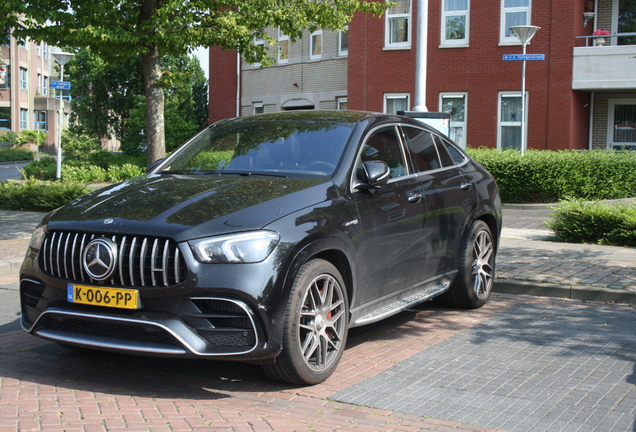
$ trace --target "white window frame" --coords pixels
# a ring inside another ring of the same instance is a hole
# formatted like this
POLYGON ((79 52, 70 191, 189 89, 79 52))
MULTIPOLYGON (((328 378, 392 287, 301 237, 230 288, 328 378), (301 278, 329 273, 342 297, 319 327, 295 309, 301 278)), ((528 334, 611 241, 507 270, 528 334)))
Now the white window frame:
POLYGON ((36 90, 38 94, 42 94, 42 75, 38 73, 37 76, 37 90, 36 90))
POLYGON ((289 36, 284 34, 279 27, 278 32, 278 47, 279 47, 277 55, 277 60, 278 64, 286 64, 289 62, 289 58, 291 45, 289 36), (287 57, 282 57, 282 45, 287 43, 287 57))
POLYGON ((322 58, 322 54, 324 46, 323 41, 323 33, 321 29, 318 29, 310 34, 310 60, 319 60, 322 58), (317 52, 316 43, 319 39, 320 42, 319 46, 321 51, 317 52))
POLYGON ((43 79, 42 92, 43 95, 48 95, 49 79, 49 77, 45 75, 41 78, 43 79))
POLYGON ((344 30, 340 30, 338 33, 338 56, 348 56, 348 26, 349 25, 345 26, 344 30), (345 39, 346 38, 347 43, 347 47, 343 49, 343 35, 345 39))
POLYGON ((470 24, 470 0, 466 0, 466 9, 462 10, 451 10, 447 11, 446 8, 447 2, 452 0, 443 0, 442 5, 441 37, 441 46, 461 46, 463 47, 468 46, 469 42, 470 24), (446 39, 446 23, 448 18, 456 17, 460 17, 465 16, 465 33, 463 39, 446 39))
POLYGON ((22 109, 21 107, 20 112, 20 129, 23 130, 28 130, 29 118, 27 109, 22 109))
POLYGON ((346 97, 342 97, 337 99, 337 110, 345 110, 347 109, 347 105, 346 105, 348 101, 346 97), (343 107, 344 105, 344 109, 343 107))
POLYGON ((627 98, 623 99, 608 99, 608 112, 607 135, 607 148, 614 148, 614 146, 628 145, 632 145, 636 144, 631 142, 614 142, 614 121, 615 105, 636 105, 636 98, 627 98))
MULTIPOLYGON (((502 99, 506 97, 514 97, 521 98, 521 91, 500 91, 498 95, 497 124, 497 148, 502 150, 502 127, 507 126, 517 126, 522 127, 523 123, 523 128, 522 132, 523 136, 527 137, 527 129, 528 121, 527 123, 528 92, 525 93, 525 106, 523 110, 524 121, 522 123, 521 119, 514 121, 502 122, 501 119, 502 99)), ((524 141, 522 138, 520 144, 524 141)))
POLYGON ((253 106, 253 114, 259 114, 264 113, 264 104, 262 103, 254 103, 253 106), (260 109, 260 113, 259 111, 260 109))
MULTIPOLYGON (((385 113, 389 113, 388 108, 388 100, 406 99, 406 110, 408 110, 410 106, 410 94, 408 93, 385 93, 384 95, 383 108, 383 112, 385 113)), ((395 113, 390 113, 392 114, 397 114, 395 113)))
POLYGON ((43 42, 42 44, 43 59, 48 59, 48 44, 45 42, 43 42))
POLYGON ((501 0, 500 30, 500 44, 507 45, 521 45, 520 41, 514 34, 514 32, 507 36, 508 28, 506 28, 506 14, 511 13, 515 13, 526 12, 526 22, 520 24, 529 26, 532 21, 531 11, 532 7, 532 0, 528 0, 528 6, 512 7, 505 7, 506 0, 501 0))
POLYGON ((402 12, 392 11, 393 8, 388 9, 385 13, 385 49, 410 49, 412 43, 411 39, 412 29, 412 4, 413 0, 404 0, 408 2, 408 12, 402 12), (401 20, 406 18, 407 26, 406 41, 392 42, 391 38, 392 32, 392 21, 401 20))
POLYGON ((28 90, 28 71, 26 68, 20 67, 19 70, 19 88, 24 90, 28 90))
POLYGON ((449 122, 449 137, 459 146, 463 149, 466 149, 467 141, 467 128, 468 100, 468 92, 454 92, 452 93, 439 93, 439 110, 442 111, 444 99, 463 99, 464 103, 464 121, 455 121, 451 118, 449 122), (453 135, 452 128, 461 128, 461 133, 459 137, 453 135))

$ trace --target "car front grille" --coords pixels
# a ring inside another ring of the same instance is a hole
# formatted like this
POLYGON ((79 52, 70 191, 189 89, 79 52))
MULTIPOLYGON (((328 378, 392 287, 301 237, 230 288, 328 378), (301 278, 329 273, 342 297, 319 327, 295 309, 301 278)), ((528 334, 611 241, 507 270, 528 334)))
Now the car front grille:
POLYGON ((103 237, 110 239, 118 246, 117 268, 111 279, 104 282, 115 287, 168 287, 184 282, 187 276, 187 267, 176 243, 170 239, 148 236, 120 235, 101 235, 103 234, 51 230, 48 235, 40 252, 40 267, 48 275, 76 282, 95 283, 85 271, 82 262, 82 255, 87 244, 93 239, 103 237))

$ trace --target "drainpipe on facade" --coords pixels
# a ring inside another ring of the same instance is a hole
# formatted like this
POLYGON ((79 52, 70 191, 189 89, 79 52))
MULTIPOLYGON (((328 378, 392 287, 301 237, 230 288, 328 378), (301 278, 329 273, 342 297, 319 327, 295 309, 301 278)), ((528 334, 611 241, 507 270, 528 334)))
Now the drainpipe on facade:
POLYGON ((416 54, 415 77, 415 98, 413 111, 420 112, 427 112, 426 101, 426 88, 427 66, 427 43, 428 21, 428 0, 421 0, 417 2, 417 17, 416 40, 416 54))
POLYGON ((236 92, 237 90, 236 99, 236 115, 238 118, 241 114, 241 56, 238 50, 237 51, 237 85, 236 92))

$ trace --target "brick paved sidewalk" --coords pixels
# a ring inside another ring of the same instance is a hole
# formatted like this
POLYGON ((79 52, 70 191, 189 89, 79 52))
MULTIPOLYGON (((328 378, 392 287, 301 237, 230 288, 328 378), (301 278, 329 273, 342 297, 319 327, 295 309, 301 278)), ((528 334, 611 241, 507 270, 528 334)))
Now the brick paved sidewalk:
MULTIPOLYGON (((31 431, 109 431, 345 431, 489 431, 502 430, 419 414, 407 413, 413 409, 403 405, 388 409, 367 407, 332 400, 338 392, 356 392, 356 386, 369 392, 368 383, 398 366, 416 365, 442 347, 451 343, 469 344, 457 354, 479 351, 485 356, 502 350, 496 332, 502 330, 496 320, 514 307, 532 304, 551 310, 559 317, 559 308, 587 310, 597 310, 597 315, 636 314, 634 308, 617 304, 583 303, 579 301, 495 294, 493 300, 482 309, 465 311, 437 307, 429 302, 417 308, 380 323, 353 330, 341 364, 331 378, 322 384, 310 387, 293 387, 278 384, 265 378, 257 365, 192 360, 158 359, 103 353, 75 353, 20 331, 10 331, 0 335, 0 431, 31 431), (471 342, 461 335, 480 334, 479 340, 471 342)), ((613 380, 622 383, 623 392, 627 391, 623 406, 631 404, 631 413, 614 412, 616 407, 598 405, 596 411, 605 409, 603 416, 619 426, 635 416, 633 366, 636 361, 636 351, 631 334, 631 343, 617 353, 633 369, 620 368, 609 352, 579 351, 576 357, 580 365, 587 363, 613 374, 613 380), (622 424, 614 418, 622 413, 622 424)), ((571 343, 556 333, 540 331, 542 341, 530 342, 519 331, 532 326, 520 325, 514 337, 525 341, 519 348, 532 344, 538 349, 552 353, 572 349, 571 343)), ((594 405, 601 400, 595 387, 587 385, 581 369, 568 371, 556 367, 551 373, 564 373, 574 384, 573 396, 584 399, 594 405)), ((492 376, 489 366, 476 371, 464 363, 449 361, 434 376, 441 382, 453 383, 442 376, 451 368, 460 374, 492 376)), ((538 371, 517 364, 519 384, 532 378, 538 371)), ((533 407, 532 416, 542 416, 552 424, 550 411, 533 407)), ((580 327, 587 332, 597 333, 586 320, 581 320, 580 327)), ((502 407, 488 404, 489 398, 484 399, 484 412, 502 407)), ((547 389, 554 380, 544 379, 545 396, 552 393, 547 389)), ((579 408, 576 418, 580 422, 586 410, 579 408)), ((422 370, 421 378, 434 371, 422 370)), ((430 384, 422 383, 422 390, 429 389, 430 384)), ((566 332, 575 337, 575 328, 566 332)), ((507 385, 517 388, 512 379, 507 385)), ((533 429, 514 428, 519 432, 533 429)), ((611 388, 606 393, 617 395, 611 388)), ((378 387, 378 394, 387 389, 378 387)), ((562 383, 557 393, 562 394, 562 383)))

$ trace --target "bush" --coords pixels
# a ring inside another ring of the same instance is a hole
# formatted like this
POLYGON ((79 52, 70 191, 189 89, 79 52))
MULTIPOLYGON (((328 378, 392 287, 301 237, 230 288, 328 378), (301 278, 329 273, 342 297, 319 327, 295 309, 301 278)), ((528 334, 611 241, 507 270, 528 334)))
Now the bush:
POLYGON ((34 156, 33 152, 23 149, 0 149, 0 162, 9 162, 18 161, 33 160, 34 156))
POLYGON ((47 212, 51 210, 62 206, 73 200, 82 196, 90 191, 84 185, 77 183, 43 183, 36 180, 30 180, 22 183, 10 182, 0 182, 0 208, 4 210, 41 211, 47 212))
POLYGON ((629 152, 606 150, 578 151, 548 151, 528 150, 523 157, 515 150, 480 149, 468 149, 470 155, 489 170, 497 180, 503 202, 508 203, 531 202, 555 202, 565 199, 579 198, 590 200, 616 199, 636 196, 636 152, 629 152))
POLYGON ((32 144, 41 145, 45 142, 47 137, 47 133, 42 131, 24 130, 18 134, 14 144, 20 146, 26 144, 32 144))
POLYGON ((85 136, 75 134, 65 129, 62 133, 62 146, 64 158, 77 161, 85 162, 89 160, 90 155, 94 152, 102 150, 99 140, 85 136))
POLYGON ((22 170, 23 175, 28 179, 50 180, 54 180, 56 177, 56 159, 51 157, 45 157, 38 160, 32 162, 25 166, 22 170))
POLYGON ((7 131, 0 135, 0 143, 4 142, 8 143, 12 146, 17 144, 18 134, 12 131, 7 131))
POLYGON ((555 208, 551 219, 546 222, 546 226, 554 232, 557 239, 561 241, 575 243, 592 243, 604 245, 625 246, 636 247, 636 205, 612 205, 601 203, 591 203, 578 200, 563 201, 555 208))

